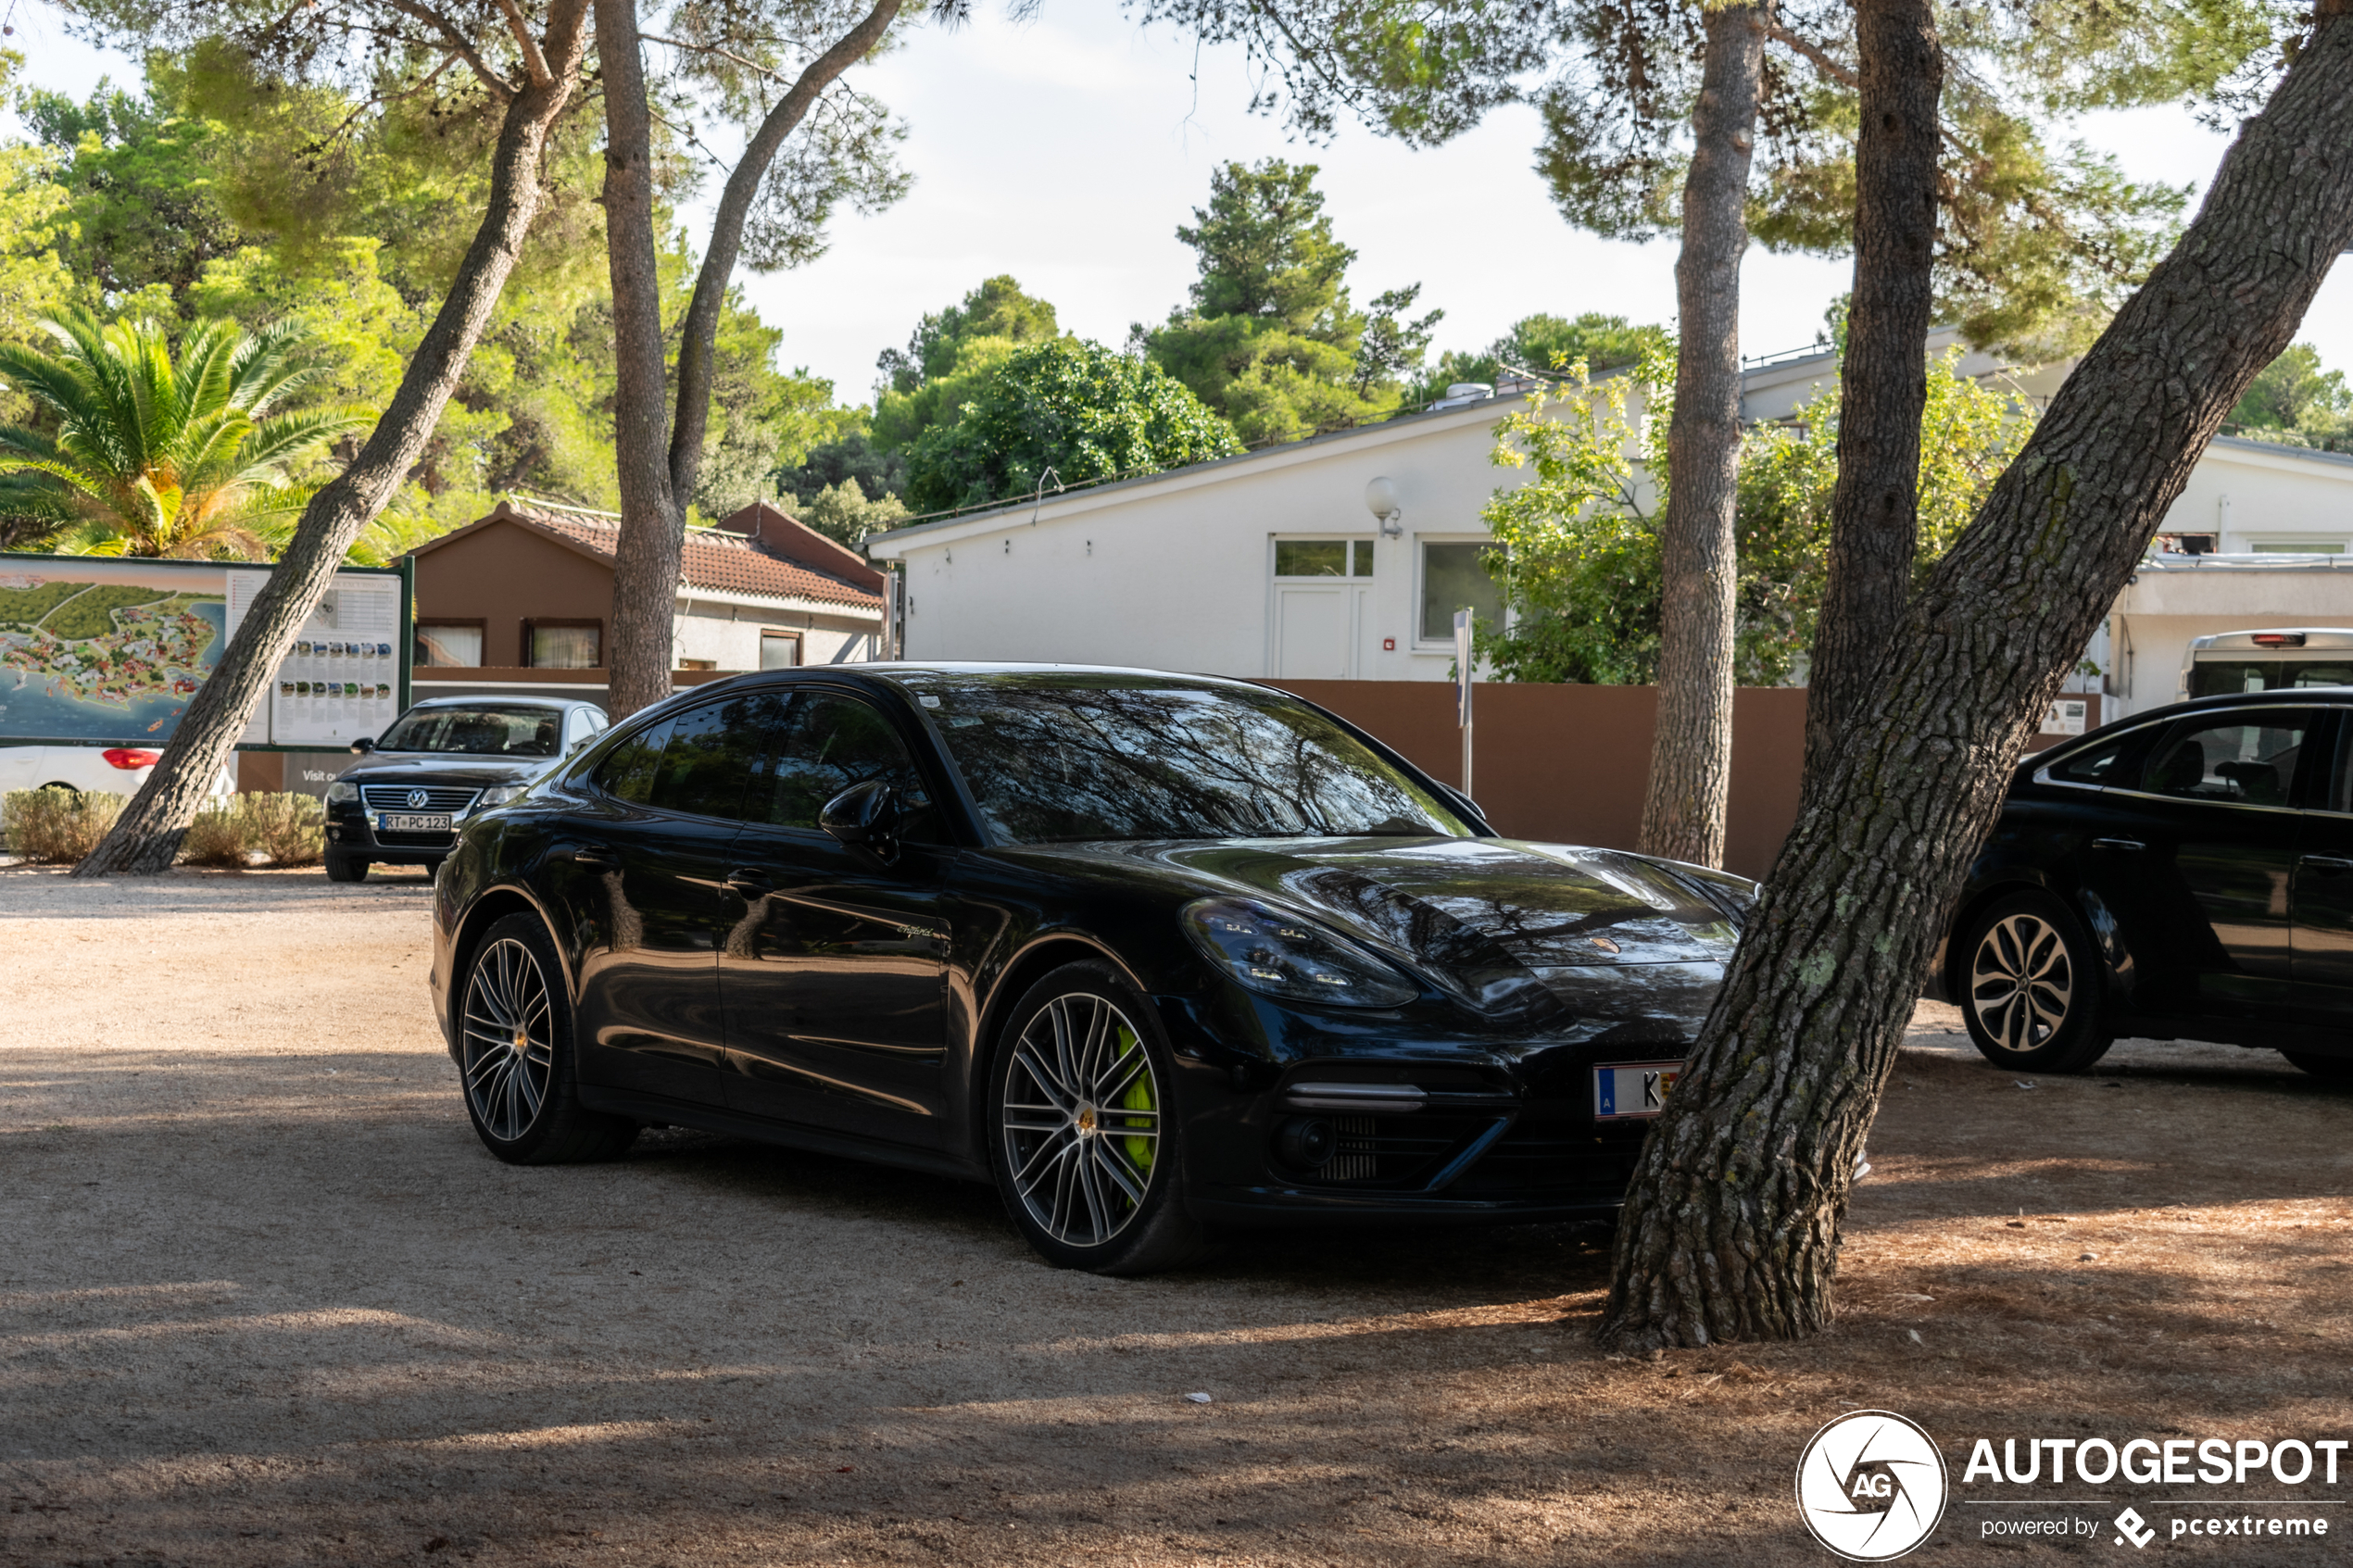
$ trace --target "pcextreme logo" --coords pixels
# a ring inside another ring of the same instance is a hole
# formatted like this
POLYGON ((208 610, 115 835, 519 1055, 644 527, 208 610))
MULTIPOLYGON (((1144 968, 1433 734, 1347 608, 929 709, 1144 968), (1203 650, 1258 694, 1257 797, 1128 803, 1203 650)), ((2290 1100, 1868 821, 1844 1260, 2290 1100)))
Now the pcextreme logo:
POLYGON ((1929 1435, 1906 1417, 1885 1411, 1856 1411, 1827 1424, 1813 1436, 1799 1462, 1795 1486, 1800 1514, 1810 1533, 1831 1552, 1853 1562, 1880 1562, 1901 1557, 1923 1542, 1936 1528, 1947 1501, 1948 1479, 1944 1459, 1929 1435))

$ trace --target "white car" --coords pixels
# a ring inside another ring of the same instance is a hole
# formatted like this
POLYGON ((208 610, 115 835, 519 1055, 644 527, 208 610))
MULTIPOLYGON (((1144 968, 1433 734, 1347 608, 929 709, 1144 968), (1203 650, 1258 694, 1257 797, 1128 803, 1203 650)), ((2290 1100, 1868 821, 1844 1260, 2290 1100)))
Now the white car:
MULTIPOLYGON (((132 795, 144 784, 161 755, 157 749, 138 747, 56 745, 0 746, 0 792, 57 786, 82 791, 132 795)), ((210 793, 217 796, 234 793, 234 781, 225 765, 215 778, 210 793)))

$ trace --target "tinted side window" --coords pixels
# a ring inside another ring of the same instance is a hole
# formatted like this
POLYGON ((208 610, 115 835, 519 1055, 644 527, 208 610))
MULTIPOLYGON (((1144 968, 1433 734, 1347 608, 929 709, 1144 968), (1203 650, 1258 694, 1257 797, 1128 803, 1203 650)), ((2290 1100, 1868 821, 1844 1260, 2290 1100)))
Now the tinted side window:
POLYGON ((647 804, 674 720, 669 718, 650 724, 623 741, 606 755, 598 768, 594 780, 598 788, 620 799, 637 804, 647 804))
POLYGON ((2189 799, 2271 806, 2287 806, 2304 736, 2312 716, 2309 710, 2286 709, 2208 715, 2181 721, 2160 739, 2142 770, 2141 788, 2148 793, 2189 799))
POLYGON ((2334 753, 2324 796, 2321 803, 2322 809, 2335 812, 2353 813, 2353 709, 2337 710, 2334 753))
POLYGON ((2112 774, 2119 760, 2145 736, 2136 733, 2119 736, 2074 754, 2048 768, 2049 776, 2055 781, 2082 784, 2104 784, 2123 782, 2112 774))
POLYGON ((664 810, 732 820, 742 816, 747 787, 762 749, 767 725, 755 699, 738 698, 692 708, 675 718, 644 803, 664 810))
POLYGON ((854 784, 879 779, 899 789, 906 813, 900 835, 910 842, 937 842, 937 816, 912 756, 885 716, 866 702, 829 693, 805 693, 795 697, 786 723, 776 732, 759 805, 746 816, 779 827, 815 829, 823 805, 854 784))

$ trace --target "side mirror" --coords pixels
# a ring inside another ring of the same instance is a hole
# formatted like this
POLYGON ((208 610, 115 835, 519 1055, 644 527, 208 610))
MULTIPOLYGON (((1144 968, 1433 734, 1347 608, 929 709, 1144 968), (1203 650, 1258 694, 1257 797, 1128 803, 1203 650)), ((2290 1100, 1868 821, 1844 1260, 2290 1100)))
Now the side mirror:
POLYGON ((887 862, 895 859, 898 851, 897 834, 901 810, 898 792, 883 781, 871 781, 852 786, 826 803, 819 813, 818 825, 839 843, 864 847, 887 862))
POLYGON ((349 746, 350 752, 355 755, 365 756, 373 752, 376 748, 375 741, 371 737, 362 736, 356 739, 349 746))

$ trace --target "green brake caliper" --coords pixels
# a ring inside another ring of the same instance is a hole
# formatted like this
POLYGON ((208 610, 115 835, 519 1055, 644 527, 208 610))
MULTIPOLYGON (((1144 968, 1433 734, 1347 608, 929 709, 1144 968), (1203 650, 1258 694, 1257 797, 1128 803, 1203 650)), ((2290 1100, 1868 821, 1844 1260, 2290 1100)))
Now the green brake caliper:
MULTIPOLYGON (((1124 1110, 1148 1111, 1155 1110, 1151 1074, 1148 1066, 1121 1096, 1118 1104, 1124 1110)), ((1128 1135, 1121 1141, 1130 1163, 1148 1179, 1152 1167, 1156 1139, 1128 1135)), ((1118 1031, 1119 1052, 1115 1061, 1124 1062, 1141 1048, 1137 1035, 1123 1024, 1118 1031)), ((1151 1122, 1139 1118, 1123 1122, 1126 1126, 1151 1126, 1151 1122)))

